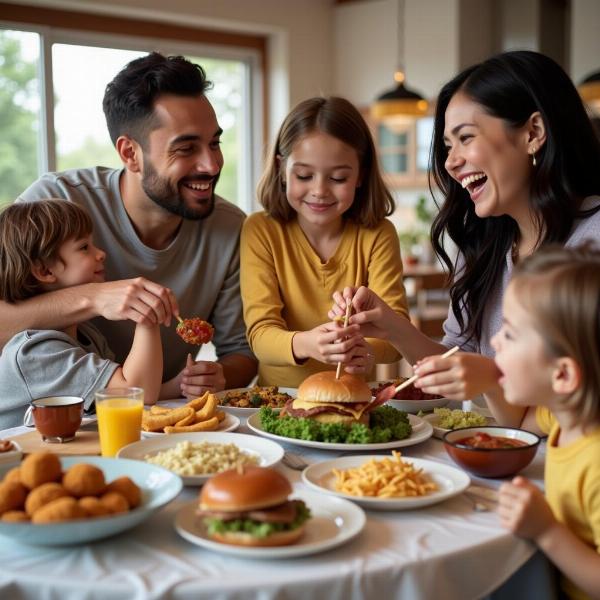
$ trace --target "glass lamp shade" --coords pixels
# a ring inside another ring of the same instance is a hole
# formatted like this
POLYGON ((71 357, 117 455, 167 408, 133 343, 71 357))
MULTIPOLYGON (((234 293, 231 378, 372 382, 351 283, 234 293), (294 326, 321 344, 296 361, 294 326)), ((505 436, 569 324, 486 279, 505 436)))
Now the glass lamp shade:
POLYGON ((428 102, 419 94, 405 87, 401 81, 394 89, 383 93, 378 97, 371 107, 371 113, 372 117, 378 119, 396 116, 422 116, 427 112, 428 106, 428 102))

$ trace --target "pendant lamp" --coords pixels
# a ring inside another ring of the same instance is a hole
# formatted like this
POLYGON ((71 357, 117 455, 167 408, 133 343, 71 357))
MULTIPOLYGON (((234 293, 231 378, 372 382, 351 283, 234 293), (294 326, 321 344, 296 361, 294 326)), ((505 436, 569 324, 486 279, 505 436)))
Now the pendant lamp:
POLYGON ((405 76, 403 68, 403 64, 404 26, 403 22, 404 16, 404 0, 399 0, 398 5, 398 38, 397 42, 398 52, 398 68, 394 74, 394 78, 397 84, 396 87, 381 94, 371 106, 371 114, 374 119, 384 119, 392 117, 416 117, 424 115, 427 111, 428 105, 427 101, 418 93, 405 86, 405 76))
POLYGON ((600 71, 597 71, 585 78, 578 87, 578 91, 584 102, 590 106, 596 113, 600 114, 600 71))

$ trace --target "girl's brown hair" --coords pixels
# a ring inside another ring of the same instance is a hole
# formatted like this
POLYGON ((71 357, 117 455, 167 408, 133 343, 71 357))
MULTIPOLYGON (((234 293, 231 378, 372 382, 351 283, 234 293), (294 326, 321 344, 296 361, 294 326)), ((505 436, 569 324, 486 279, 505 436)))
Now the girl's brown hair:
POLYGON ((43 291, 40 283, 32 273, 32 267, 36 264, 46 265, 59 257, 59 250, 63 243, 70 239, 76 239, 89 235, 93 228, 91 219, 85 210, 70 201, 56 199, 50 199, 31 202, 19 202, 6 207, 0 214, 0 299, 13 303, 37 295, 43 291))
POLYGON ((269 153, 267 165, 257 189, 257 195, 260 202, 269 215, 283 222, 291 221, 296 214, 287 201, 285 186, 285 162, 301 138, 314 132, 322 132, 336 138, 357 151, 360 168, 361 185, 357 188, 353 204, 346 212, 344 216, 363 226, 374 227, 385 217, 391 215, 395 208, 395 203, 381 176, 375 146, 368 126, 359 111, 346 99, 338 97, 316 97, 301 102, 287 116, 269 153))
POLYGON ((600 249, 589 242, 578 247, 568 248, 552 245, 540 250, 520 264, 515 270, 511 285, 520 304, 529 311, 538 332, 545 341, 549 353, 554 357, 567 356, 576 361, 582 371, 582 382, 580 387, 563 401, 565 408, 572 410, 578 422, 583 424, 598 423, 600 417, 600 249))

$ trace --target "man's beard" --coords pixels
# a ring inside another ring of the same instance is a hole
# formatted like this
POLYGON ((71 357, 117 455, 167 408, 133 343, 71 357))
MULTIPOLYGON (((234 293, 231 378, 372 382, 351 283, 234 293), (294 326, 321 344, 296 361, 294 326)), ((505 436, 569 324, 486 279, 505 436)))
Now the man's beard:
POLYGON ((197 208, 191 208, 186 205, 176 186, 172 184, 169 180, 160 176, 150 161, 145 161, 144 170, 142 177, 142 187, 147 196, 155 203, 162 208, 173 214, 189 220, 200 220, 208 217, 213 212, 215 204, 215 197, 214 190, 219 177, 220 173, 214 177, 199 177, 189 180, 200 183, 210 179, 213 190, 208 204, 197 208))

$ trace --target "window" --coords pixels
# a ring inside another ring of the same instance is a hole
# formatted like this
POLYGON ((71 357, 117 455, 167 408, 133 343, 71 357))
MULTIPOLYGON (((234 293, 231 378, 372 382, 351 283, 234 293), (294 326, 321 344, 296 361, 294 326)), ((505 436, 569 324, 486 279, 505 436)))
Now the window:
POLYGON ((223 129, 222 144, 225 163, 216 192, 248 212, 252 210, 253 193, 260 164, 259 150, 262 146, 261 53, 251 48, 229 48, 191 43, 187 41, 101 34, 30 25, 17 29, 0 24, 0 203, 8 203, 45 171, 98 165, 120 167, 121 163, 109 138, 102 109, 102 99, 106 85, 127 62, 154 49, 166 54, 181 54, 203 66, 214 86, 207 94, 223 129))

